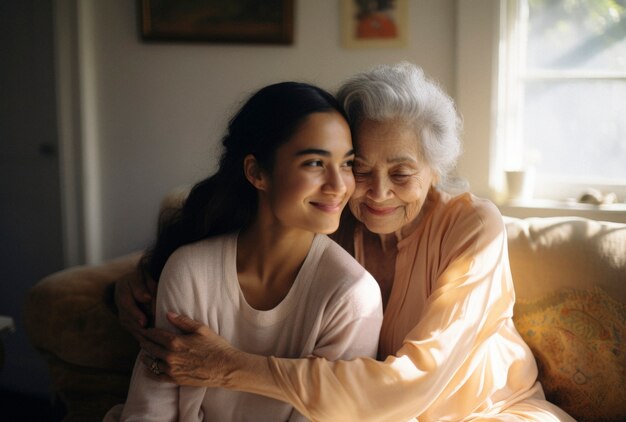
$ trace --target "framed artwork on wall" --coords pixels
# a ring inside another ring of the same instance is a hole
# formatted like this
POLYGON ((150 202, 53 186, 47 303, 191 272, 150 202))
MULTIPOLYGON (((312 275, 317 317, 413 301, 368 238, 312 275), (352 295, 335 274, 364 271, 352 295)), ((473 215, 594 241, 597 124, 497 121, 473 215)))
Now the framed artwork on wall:
POLYGON ((341 29, 343 46, 347 48, 399 48, 408 46, 408 16, 409 0, 341 0, 341 29))
POLYGON ((227 43, 271 44, 291 44, 293 40, 293 0, 140 0, 141 34, 144 40, 201 41, 227 43))

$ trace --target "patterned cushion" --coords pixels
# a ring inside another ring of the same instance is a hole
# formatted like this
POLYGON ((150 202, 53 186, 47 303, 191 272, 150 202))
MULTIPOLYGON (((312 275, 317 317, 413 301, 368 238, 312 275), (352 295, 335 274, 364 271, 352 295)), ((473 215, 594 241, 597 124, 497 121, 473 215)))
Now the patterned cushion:
POLYGON ((539 377, 548 399, 574 415, 580 421, 626 421, 626 390, 623 385, 626 378, 626 306, 616 301, 600 289, 588 290, 563 289, 536 301, 518 301, 515 310, 515 324, 536 357, 539 369, 539 377))
POLYGON ((626 375, 626 241, 626 225, 572 217, 534 218, 519 219, 506 217, 510 263, 517 298, 514 316, 516 327, 533 351, 539 367, 539 377, 548 399, 561 407, 579 421, 609 421, 626 420, 626 390, 623 386, 626 375))

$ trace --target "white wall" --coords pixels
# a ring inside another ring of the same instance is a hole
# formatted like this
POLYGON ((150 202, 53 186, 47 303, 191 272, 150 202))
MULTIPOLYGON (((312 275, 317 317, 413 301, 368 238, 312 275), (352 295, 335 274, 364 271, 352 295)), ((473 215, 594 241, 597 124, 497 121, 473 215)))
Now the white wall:
POLYGON ((454 94, 455 74, 455 36, 456 2, 452 0, 410 0, 409 47, 400 49, 345 50, 340 43, 339 1, 333 0, 296 0, 294 44, 290 46, 249 46, 201 43, 144 43, 139 39, 136 2, 127 0, 79 0, 77 4, 80 91, 85 202, 87 261, 98 262, 145 246, 152 240, 159 202, 166 193, 177 186, 194 182, 213 171, 219 151, 216 146, 227 119, 244 97, 262 85, 283 80, 308 81, 333 91, 343 79, 374 64, 408 60, 418 63, 450 93, 454 94))
POLYGON ((499 0, 458 0, 457 16, 456 65, 455 69, 456 83, 455 96, 459 112, 462 116, 464 124, 463 136, 464 144, 464 153, 459 162, 458 170, 460 174, 470 181, 470 189, 474 194, 493 199, 498 181, 492 167, 496 163, 494 146, 495 132, 495 118, 497 99, 497 59, 499 28, 499 0))

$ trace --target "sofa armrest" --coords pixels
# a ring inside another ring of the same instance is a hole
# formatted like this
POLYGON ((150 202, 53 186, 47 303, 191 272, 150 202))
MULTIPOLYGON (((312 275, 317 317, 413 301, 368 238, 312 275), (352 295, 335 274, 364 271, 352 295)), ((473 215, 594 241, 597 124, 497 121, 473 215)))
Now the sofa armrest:
POLYGON ((83 266, 70 268, 47 276, 30 289, 24 307, 24 326, 31 343, 45 357, 50 372, 53 392, 63 401, 68 413, 64 421, 79 420, 83 421, 100 420, 110 407, 125 400, 133 366, 139 350, 137 341, 119 324, 113 299, 114 282, 124 277, 140 277, 137 267, 141 252, 130 254, 98 266, 83 266))

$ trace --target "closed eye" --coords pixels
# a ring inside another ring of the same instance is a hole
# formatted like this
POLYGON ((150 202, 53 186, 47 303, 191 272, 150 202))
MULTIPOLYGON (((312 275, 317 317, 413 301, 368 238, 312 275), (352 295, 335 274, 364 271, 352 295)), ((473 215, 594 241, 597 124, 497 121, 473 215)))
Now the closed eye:
POLYGON ((358 175, 366 175, 370 173, 371 169, 365 166, 358 162, 358 160, 354 162, 353 168, 353 172, 355 176, 358 175))
POLYGON ((391 175, 391 177, 394 182, 401 183, 405 183, 409 181, 409 179, 415 176, 412 174, 395 174, 391 175))

